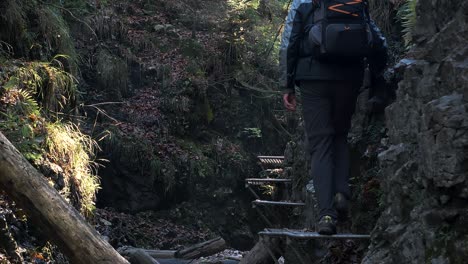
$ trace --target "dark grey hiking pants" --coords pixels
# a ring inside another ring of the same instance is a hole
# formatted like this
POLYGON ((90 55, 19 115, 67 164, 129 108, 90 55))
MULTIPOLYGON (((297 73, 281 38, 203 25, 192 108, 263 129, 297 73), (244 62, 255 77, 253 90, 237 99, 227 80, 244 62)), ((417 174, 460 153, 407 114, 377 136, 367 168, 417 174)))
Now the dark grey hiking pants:
POLYGON ((318 202, 319 214, 319 218, 325 215, 329 215, 336 218, 337 214, 333 206, 334 195, 339 192, 350 198, 349 179, 350 161, 347 137, 351 124, 351 119, 354 112, 358 93, 361 83, 348 81, 301 81, 300 85, 301 91, 303 110, 303 114, 308 144, 308 150, 311 155, 311 174, 318 202))

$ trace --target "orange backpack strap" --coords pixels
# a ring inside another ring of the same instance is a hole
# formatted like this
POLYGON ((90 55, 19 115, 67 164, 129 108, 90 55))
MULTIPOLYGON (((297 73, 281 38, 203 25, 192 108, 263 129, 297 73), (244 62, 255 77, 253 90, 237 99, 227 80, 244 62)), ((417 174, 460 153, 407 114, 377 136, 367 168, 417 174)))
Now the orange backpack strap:
POLYGON ((360 15, 346 10, 340 9, 340 7, 353 6, 351 5, 362 4, 363 2, 363 0, 352 0, 347 2, 335 4, 328 7, 328 10, 345 14, 357 17, 360 15))

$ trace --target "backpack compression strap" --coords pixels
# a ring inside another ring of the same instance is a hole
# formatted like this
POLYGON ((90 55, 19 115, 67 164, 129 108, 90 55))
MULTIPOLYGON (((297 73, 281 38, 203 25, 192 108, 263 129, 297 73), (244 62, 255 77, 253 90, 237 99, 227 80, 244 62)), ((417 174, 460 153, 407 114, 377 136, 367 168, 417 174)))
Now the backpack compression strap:
POLYGON ((335 2, 335 4, 328 7, 329 10, 332 11, 349 15, 356 17, 359 17, 359 13, 356 13, 361 10, 352 5, 363 4, 363 0, 351 0, 348 2, 339 2, 335 0, 333 0, 329 2, 335 2), (354 12, 352 12, 345 10, 340 9, 340 7, 344 7, 342 6, 350 7, 356 11, 354 12))

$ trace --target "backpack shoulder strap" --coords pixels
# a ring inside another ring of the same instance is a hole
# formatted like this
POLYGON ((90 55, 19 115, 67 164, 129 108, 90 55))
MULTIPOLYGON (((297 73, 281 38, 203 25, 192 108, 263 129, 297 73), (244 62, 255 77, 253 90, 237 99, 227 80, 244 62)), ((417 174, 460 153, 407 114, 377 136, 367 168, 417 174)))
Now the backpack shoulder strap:
MULTIPOLYGON (((315 7, 314 2, 312 2, 312 7, 307 13, 305 17, 304 22, 310 21, 309 20, 311 16, 312 18, 313 23, 315 23, 315 14, 314 14, 316 10, 316 5, 315 7)), ((304 31, 307 32, 310 30, 311 25, 307 25, 304 27, 304 31)))
POLYGON ((365 9, 365 14, 367 17, 367 21, 369 24, 371 20, 370 16, 369 5, 369 1, 367 0, 363 0, 364 5, 365 9))

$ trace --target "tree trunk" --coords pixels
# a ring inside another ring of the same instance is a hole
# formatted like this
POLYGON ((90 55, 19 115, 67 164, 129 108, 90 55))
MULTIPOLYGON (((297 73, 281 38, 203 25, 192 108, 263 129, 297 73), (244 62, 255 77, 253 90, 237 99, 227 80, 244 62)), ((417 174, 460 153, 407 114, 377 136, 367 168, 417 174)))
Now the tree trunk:
POLYGON ((278 251, 281 242, 277 239, 268 239, 270 240, 265 240, 257 242, 257 244, 248 252, 246 256, 243 257, 239 264, 253 264, 251 263, 260 264, 271 264, 275 263, 275 258, 276 260, 282 255, 278 253, 278 251))
POLYGON ((139 250, 142 250, 150 256, 155 259, 171 259, 175 258, 175 255, 176 251, 174 250, 158 250, 146 249, 130 247, 122 247, 117 250, 122 256, 130 256, 139 250))
POLYGON ((131 254, 130 261, 131 264, 159 264, 159 262, 157 261, 148 254, 148 253, 141 249, 138 249, 131 254))
POLYGON ((28 221, 41 228, 44 234, 51 237, 51 239, 69 259, 71 263, 96 264, 128 264, 129 262, 122 257, 112 248, 110 244, 103 240, 100 236, 71 205, 66 202, 57 191, 46 182, 44 177, 38 172, 8 140, 1 132, 0 134, 0 187, 21 207, 25 210, 29 217, 28 221))
POLYGON ((175 257, 177 258, 188 259, 194 259, 205 256, 209 256, 224 250, 225 248, 226 250, 226 244, 225 240, 220 237, 204 242, 200 243, 185 249, 180 250, 175 253, 175 257))

